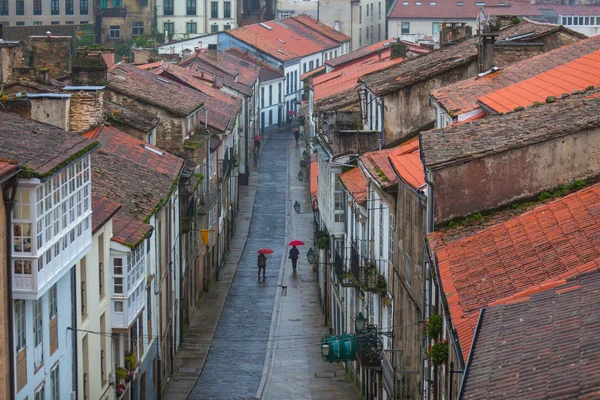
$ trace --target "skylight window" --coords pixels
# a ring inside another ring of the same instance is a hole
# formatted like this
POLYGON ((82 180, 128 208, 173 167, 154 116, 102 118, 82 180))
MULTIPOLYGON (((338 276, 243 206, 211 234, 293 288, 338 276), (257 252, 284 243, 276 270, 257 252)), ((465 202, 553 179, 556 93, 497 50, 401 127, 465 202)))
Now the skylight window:
POLYGON ((475 2, 475 5, 478 6, 484 6, 487 4, 484 2, 475 2))
POLYGON ((259 23, 259 25, 266 29, 270 30, 274 29, 268 25, 264 23, 259 23))
POLYGON ((463 6, 464 4, 464 2, 457 2, 457 6, 463 6))
POLYGON ((428 3, 432 6, 434 6, 438 4, 434 1, 432 1, 428 3))
POLYGON ((406 5, 404 6, 409 5, 409 2, 408 1, 404 1, 403 0, 402 5, 406 5))
POLYGON ((278 52, 282 54, 286 54, 285 53, 283 50, 279 49, 277 49, 277 53, 278 52))
POLYGON ((421 6, 422 4, 422 2, 418 1, 415 3, 417 6, 421 6))
POLYGON ((279 42, 285 44, 286 42, 285 41, 281 39, 277 39, 279 42))
POLYGON ((164 152, 163 152, 151 147, 144 144, 145 145, 142 145, 143 148, 152 152, 158 155, 163 156, 164 156, 164 152))
POLYGON ((158 80, 165 83, 169 84, 172 82, 168 80, 159 76, 156 77, 157 79, 158 80))

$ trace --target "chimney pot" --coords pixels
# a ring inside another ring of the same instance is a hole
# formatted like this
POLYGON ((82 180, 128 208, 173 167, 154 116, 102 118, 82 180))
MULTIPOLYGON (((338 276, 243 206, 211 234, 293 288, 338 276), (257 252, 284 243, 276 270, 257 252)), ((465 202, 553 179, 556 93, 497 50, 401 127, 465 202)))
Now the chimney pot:
POLYGON ((46 37, 49 38, 51 37, 51 32, 50 31, 46 31, 46 37))

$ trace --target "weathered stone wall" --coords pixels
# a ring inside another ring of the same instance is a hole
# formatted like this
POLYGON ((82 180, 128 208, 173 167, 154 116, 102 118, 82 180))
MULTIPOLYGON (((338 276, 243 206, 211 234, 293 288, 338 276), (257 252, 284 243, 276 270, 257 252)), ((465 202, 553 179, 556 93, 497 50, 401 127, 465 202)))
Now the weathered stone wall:
POLYGON ((63 99, 47 98, 33 98, 29 100, 31 104, 31 119, 41 122, 56 126, 65 130, 69 130, 70 126, 69 122, 70 116, 69 107, 70 109, 70 98, 63 99))
POLYGON ((435 109, 429 106, 429 95, 432 91, 456 82, 475 76, 478 72, 477 62, 473 61, 469 64, 455 69, 388 95, 383 97, 384 128, 385 144, 402 140, 413 136, 423 129, 433 124, 435 117, 435 109))
POLYGON ((596 176, 600 170, 600 127, 580 132, 492 155, 465 163, 434 171, 433 176, 435 199, 434 217, 436 222, 441 222, 506 205, 521 199, 526 199, 568 183, 596 176))
POLYGON ((132 49, 133 57, 133 64, 145 64, 150 62, 156 59, 156 54, 157 52, 153 49, 137 48, 132 49))
POLYGON ((17 46, 13 47, 0 47, 0 83, 8 83, 16 80, 13 73, 14 68, 24 67, 23 56, 23 52, 21 46, 17 46))
POLYGON ((107 82, 107 72, 108 68, 101 53, 97 52, 90 52, 86 50, 78 50, 77 53, 72 70, 71 78, 74 85, 91 86, 104 86, 107 82))
POLYGON ((535 56, 575 42, 582 39, 581 38, 572 34, 564 32, 559 32, 536 39, 535 42, 544 43, 544 45, 539 47, 525 46, 502 46, 496 45, 494 48, 494 53, 495 65, 499 67, 504 67, 516 62, 524 60, 535 56))
MULTIPOLYGON (((150 35, 152 27, 151 23, 152 9, 152 2, 147 2, 148 6, 140 6, 139 0, 125 0, 121 3, 126 10, 125 17, 111 16, 103 16, 101 28, 101 39, 102 43, 119 42, 129 42, 133 37, 133 22, 144 22, 144 35, 150 35), (116 26, 120 26, 120 39, 110 39, 110 26, 116 26)), ((104 15, 111 15, 111 11, 116 9, 104 9, 104 15)), ((163 28, 161 26, 159 30, 163 28)))
POLYGON ((73 92, 70 100, 69 119, 69 131, 81 133, 85 132, 101 123, 103 119, 103 111, 104 91, 89 92, 80 91, 76 92, 73 92))
POLYGON ((30 37, 29 44, 32 49, 32 66, 35 70, 42 68, 48 68, 49 76, 55 78, 65 75, 71 71, 72 65, 72 47, 73 41, 72 37, 36 37, 30 37))

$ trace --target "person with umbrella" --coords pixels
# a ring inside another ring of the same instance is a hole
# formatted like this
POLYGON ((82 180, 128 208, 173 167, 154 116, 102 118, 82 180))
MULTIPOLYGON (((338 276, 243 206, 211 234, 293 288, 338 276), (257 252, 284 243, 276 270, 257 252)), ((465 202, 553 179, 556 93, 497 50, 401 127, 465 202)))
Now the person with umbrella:
POLYGON ((297 266, 297 262, 299 255, 299 251, 296 246, 303 245, 304 245, 303 241, 295 240, 291 242, 290 241, 289 245, 293 246, 291 250, 290 248, 289 255, 289 259, 291 259, 293 268, 295 270, 297 266))
POLYGON ((257 262, 258 270, 258 279, 260 282, 260 279, 261 269, 263 273, 263 280, 267 279, 266 278, 266 269, 267 259, 265 254, 270 254, 274 252, 270 249, 268 249, 264 248, 266 249, 261 249, 257 252, 259 253, 257 262))

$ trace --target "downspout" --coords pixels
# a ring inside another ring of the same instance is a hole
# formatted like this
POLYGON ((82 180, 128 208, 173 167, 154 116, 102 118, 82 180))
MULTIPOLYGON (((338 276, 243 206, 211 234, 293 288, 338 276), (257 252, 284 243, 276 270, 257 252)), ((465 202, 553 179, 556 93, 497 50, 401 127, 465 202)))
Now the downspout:
MULTIPOLYGON (((157 323, 158 335, 156 335, 157 351, 157 371, 152 371, 157 375, 158 398, 160 400, 162 392, 162 378, 161 374, 162 368, 160 354, 161 356, 161 338, 162 334, 161 317, 161 297, 160 284, 161 278, 159 269, 160 261, 160 250, 158 238, 160 233, 158 231, 154 236, 156 259, 154 284, 158 291, 154 289, 154 298, 158 297, 156 302, 157 306, 156 319, 157 323)), ((158 225, 157 221, 157 217, 155 214, 155 225, 158 225)))
MULTIPOLYGON (((187 297, 184 297, 184 290, 183 267, 183 252, 182 237, 183 237, 181 220, 182 222, 181 213, 183 209, 181 200, 182 196, 178 194, 177 199, 179 206, 179 213, 178 217, 180 222, 179 225, 178 237, 179 259, 179 325, 179 338, 180 342, 183 341, 183 324, 184 298, 187 299, 187 297)), ((179 183, 177 186, 179 193, 179 183)))
MULTIPOLYGON (((9 398, 15 398, 15 360, 13 327, 14 329, 13 318, 12 275, 12 266, 11 235, 7 233, 6 238, 7 286, 7 293, 5 298, 7 299, 8 323, 9 359, 9 394, 9 398)), ((7 187, 3 191, 3 198, 5 205, 5 209, 7 226, 12 230, 12 211, 14 207, 17 187, 19 178, 17 173, 6 185, 11 188, 10 198, 8 198, 7 187)))
POLYGON ((73 354, 73 367, 72 365, 73 382, 72 387, 75 393, 79 393, 78 387, 77 348, 77 304, 76 299, 77 287, 76 272, 77 268, 75 264, 72 268, 71 279, 71 291, 72 289, 71 297, 72 305, 71 326, 73 354))
POLYGON ((383 104, 383 100, 381 97, 377 97, 377 101, 379 108, 380 117, 381 123, 381 146, 385 145, 385 128, 384 119, 383 104))

